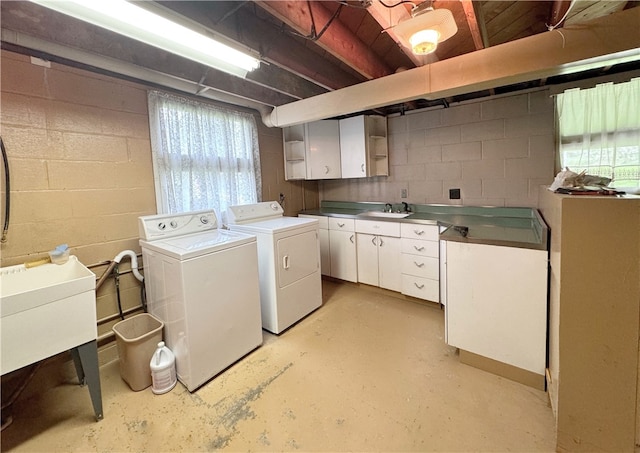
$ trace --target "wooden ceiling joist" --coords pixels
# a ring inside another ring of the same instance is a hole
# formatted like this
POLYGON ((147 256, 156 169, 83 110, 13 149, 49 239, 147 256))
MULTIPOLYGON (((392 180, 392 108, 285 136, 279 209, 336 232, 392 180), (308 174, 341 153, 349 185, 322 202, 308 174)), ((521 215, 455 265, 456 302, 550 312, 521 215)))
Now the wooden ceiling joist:
POLYGON ((484 49, 486 43, 484 42, 480 24, 479 24, 475 9, 474 4, 472 0, 461 0, 464 12, 467 20, 467 24, 469 28, 476 50, 484 49))
MULTIPOLYGON (((369 79, 375 79, 392 73, 393 71, 364 44, 359 38, 340 22, 339 18, 335 18, 319 38, 314 41, 325 50, 356 71, 369 79)), ((319 2, 310 2, 290 0, 282 1, 256 1, 257 5, 289 26, 302 36, 308 36, 314 30, 319 33, 332 19, 333 14, 329 11, 319 2)))

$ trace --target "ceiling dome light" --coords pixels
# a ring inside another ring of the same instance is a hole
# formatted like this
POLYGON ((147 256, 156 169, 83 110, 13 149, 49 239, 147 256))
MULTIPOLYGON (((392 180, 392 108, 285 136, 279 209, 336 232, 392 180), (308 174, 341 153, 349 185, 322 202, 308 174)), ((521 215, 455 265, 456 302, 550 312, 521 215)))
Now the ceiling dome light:
POLYGON ((442 9, 422 8, 420 5, 412 11, 412 17, 400 23, 393 28, 394 32, 400 39, 403 45, 411 49, 415 54, 424 55, 434 51, 439 43, 448 39, 456 33, 458 29, 454 17, 450 10, 442 9))
POLYGON ((417 55, 426 55, 436 50, 438 41, 440 35, 438 31, 431 29, 426 30, 421 30, 413 34, 409 39, 412 52, 417 55))

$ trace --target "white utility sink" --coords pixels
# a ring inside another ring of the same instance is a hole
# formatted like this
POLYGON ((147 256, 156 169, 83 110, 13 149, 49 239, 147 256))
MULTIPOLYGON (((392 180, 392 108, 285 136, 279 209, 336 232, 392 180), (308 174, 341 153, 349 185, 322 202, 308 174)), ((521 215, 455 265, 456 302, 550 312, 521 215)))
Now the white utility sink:
POLYGON ((397 213, 393 212, 375 211, 367 211, 359 215, 366 216, 376 217, 391 218, 404 218, 412 214, 410 213, 397 213))
POLYGON ((97 335, 95 298, 95 275, 73 256, 64 264, 46 264, 31 268, 20 265, 0 268, 0 273, 1 373, 5 374, 19 368, 96 339, 97 335))

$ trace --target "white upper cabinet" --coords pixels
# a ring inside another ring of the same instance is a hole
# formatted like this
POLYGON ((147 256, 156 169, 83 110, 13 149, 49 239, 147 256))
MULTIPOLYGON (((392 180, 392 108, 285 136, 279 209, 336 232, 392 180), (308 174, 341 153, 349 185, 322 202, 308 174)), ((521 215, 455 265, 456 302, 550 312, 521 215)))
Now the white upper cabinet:
POLYGON ((388 176, 388 156, 387 123, 386 117, 380 116, 369 116, 363 115, 344 119, 339 121, 342 178, 357 178, 371 176, 388 176))
POLYGON ((341 120, 322 120, 304 124, 285 127, 283 132, 285 159, 285 176, 287 180, 301 179, 316 180, 323 179, 356 178, 375 176, 388 176, 389 172, 387 128, 387 120, 385 116, 369 115, 361 115, 341 120))
POLYGON ((303 179, 336 179, 341 177, 339 130, 338 120, 323 120, 315 122, 291 126, 284 128, 283 133, 285 157, 285 176, 286 180, 303 179))
POLYGON ((306 152, 306 179, 336 179, 341 177, 341 162, 339 135, 339 125, 338 120, 322 120, 305 124, 307 141, 306 152))
POLYGON ((285 170, 285 180, 306 179, 306 165, 305 161, 306 147, 306 142, 305 125, 301 124, 284 128, 283 131, 285 170))

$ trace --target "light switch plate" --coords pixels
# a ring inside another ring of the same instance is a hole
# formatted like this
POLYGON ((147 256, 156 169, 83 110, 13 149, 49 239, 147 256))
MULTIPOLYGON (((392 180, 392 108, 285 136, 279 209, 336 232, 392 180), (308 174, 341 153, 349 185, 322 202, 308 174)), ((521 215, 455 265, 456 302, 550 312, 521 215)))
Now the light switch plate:
POLYGON ((401 189, 401 198, 407 198, 408 194, 407 193, 407 189, 401 189))

